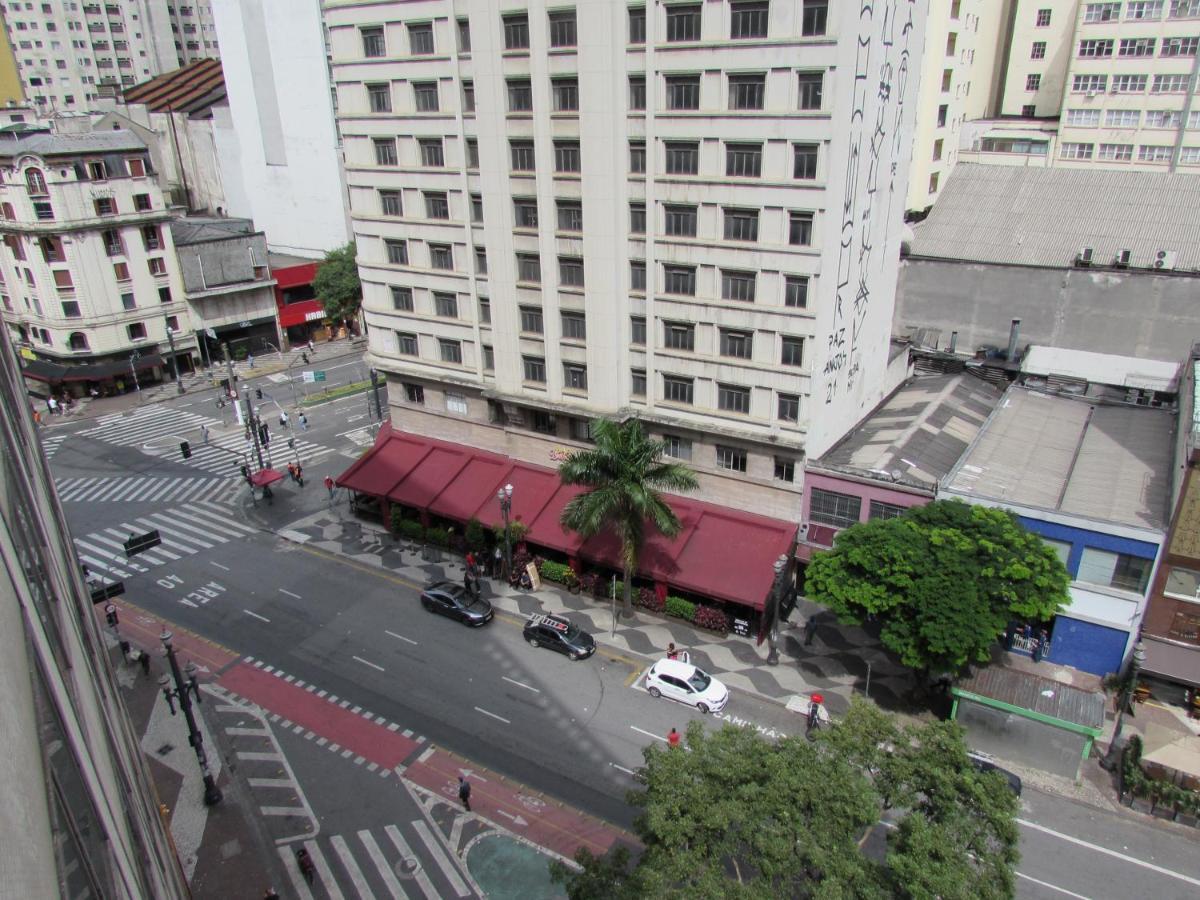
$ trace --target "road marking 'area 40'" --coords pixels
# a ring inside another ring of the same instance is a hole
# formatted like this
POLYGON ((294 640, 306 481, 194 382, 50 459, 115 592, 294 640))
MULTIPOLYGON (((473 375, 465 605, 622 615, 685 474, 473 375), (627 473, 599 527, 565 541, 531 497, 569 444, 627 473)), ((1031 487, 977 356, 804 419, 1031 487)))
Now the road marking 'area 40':
POLYGON ((719 720, 724 721, 739 727, 752 728, 765 737, 775 740, 781 739, 789 735, 776 729, 757 724, 751 721, 732 714, 728 712, 724 712, 713 716, 719 720))
POLYGON ((174 590, 181 587, 187 592, 178 598, 179 603, 193 608, 206 605, 211 600, 226 592, 226 588, 215 581, 211 581, 192 590, 188 591, 180 577, 176 575, 169 575, 157 580, 158 585, 168 590, 174 590))

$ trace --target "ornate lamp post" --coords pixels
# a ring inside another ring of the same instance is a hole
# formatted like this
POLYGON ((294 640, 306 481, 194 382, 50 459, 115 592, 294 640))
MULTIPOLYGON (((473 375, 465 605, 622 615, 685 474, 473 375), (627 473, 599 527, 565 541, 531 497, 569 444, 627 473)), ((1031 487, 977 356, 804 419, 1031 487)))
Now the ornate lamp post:
POLYGON ((504 522, 505 568, 506 577, 511 577, 512 569, 512 560, 510 524, 511 500, 514 488, 512 484, 507 484, 497 491, 497 499, 500 504, 504 522))
POLYGON ((163 652, 169 664, 175 685, 173 691, 170 686, 172 677, 165 674, 158 680, 172 715, 176 715, 173 700, 177 700, 187 722, 190 744, 194 750, 201 770, 204 786, 204 803, 209 806, 219 803, 223 797, 209 769, 203 745, 203 737, 198 727, 192 709, 191 697, 195 696, 195 702, 200 703, 201 699, 195 677, 196 667, 190 660, 186 667, 187 679, 181 672, 171 640, 173 636, 170 631, 164 630, 160 636, 164 648, 163 652))
POLYGON ((1107 753, 1101 761, 1102 768, 1111 771, 1119 766, 1120 751, 1119 746, 1124 718, 1137 677, 1138 672, 1146 657, 1145 647, 1143 642, 1139 640, 1134 648, 1127 679, 1120 695, 1118 711, 1113 734, 1107 753))
POLYGON ((777 644, 778 636, 778 624, 780 610, 786 590, 786 575, 789 561, 787 555, 780 555, 773 565, 774 575, 771 603, 770 620, 767 626, 768 655, 767 660, 768 665, 775 666, 779 665, 779 653, 777 644))

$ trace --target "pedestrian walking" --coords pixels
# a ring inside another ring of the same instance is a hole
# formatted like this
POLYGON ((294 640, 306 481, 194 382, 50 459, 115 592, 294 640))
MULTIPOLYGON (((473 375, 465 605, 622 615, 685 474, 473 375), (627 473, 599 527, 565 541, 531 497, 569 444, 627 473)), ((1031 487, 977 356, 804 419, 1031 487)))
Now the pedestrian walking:
POLYGON ((313 341, 310 336, 307 342, 307 346, 308 352, 315 354, 315 350, 313 341))
POLYGON ((466 811, 471 812, 470 800, 471 792, 471 786, 461 774, 458 779, 459 783, 458 792, 458 796, 466 811))
POLYGON ((821 705, 823 701, 823 696, 819 694, 811 694, 810 703, 807 718, 806 735, 810 735, 821 727, 821 705))
POLYGON ((326 475, 323 482, 329 494, 329 498, 332 502, 335 486, 334 481, 330 475, 326 475))
POLYGON ((680 745, 681 738, 676 728, 672 727, 667 737, 667 743, 670 748, 678 748, 680 745))
POLYGON ((500 546, 498 545, 494 548, 493 561, 493 577, 496 578, 501 577, 503 573, 503 555, 500 546))
POLYGON ((315 866, 308 852, 305 848, 301 847, 296 854, 297 864, 302 874, 309 885, 313 885, 315 873, 315 866))
POLYGON ((33 412, 33 418, 36 425, 41 425, 42 419, 40 411, 35 409, 33 412))
POLYGON ((150 657, 149 653, 142 649, 138 661, 144 675, 149 676, 150 674, 150 657))
POLYGON ((667 649, 667 660, 674 660, 678 659, 679 653, 674 643, 670 642, 667 649))
POLYGON ((209 442, 209 428, 207 424, 202 424, 201 427, 203 443, 207 445, 209 442))
POLYGON ((817 625, 815 615, 810 615, 805 623, 804 630, 804 645, 809 647, 812 643, 816 633, 817 625))
POLYGON ((52 395, 47 398, 48 411, 52 416, 58 412, 58 403, 54 396, 52 395))
POLYGON ((247 359, 249 369, 254 369, 254 358, 253 354, 248 354, 247 359))
POLYGON ((280 426, 284 428, 288 428, 288 422, 289 420, 286 411, 281 410, 279 420, 280 426))
POLYGON ((304 412, 300 411, 298 414, 298 420, 302 430, 307 431, 309 426, 308 420, 304 412))

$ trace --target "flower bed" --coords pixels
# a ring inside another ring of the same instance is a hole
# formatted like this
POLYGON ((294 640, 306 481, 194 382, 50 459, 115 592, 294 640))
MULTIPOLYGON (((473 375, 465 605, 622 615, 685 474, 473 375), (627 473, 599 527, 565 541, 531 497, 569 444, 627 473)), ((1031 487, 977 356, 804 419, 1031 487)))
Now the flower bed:
POLYGON ((1168 813, 1173 820, 1195 825, 1200 821, 1200 792, 1147 772, 1141 763, 1142 743, 1140 736, 1132 735, 1122 751, 1121 758, 1123 790, 1129 795, 1131 804, 1136 800, 1148 801, 1149 807, 1146 811, 1153 815, 1168 813))

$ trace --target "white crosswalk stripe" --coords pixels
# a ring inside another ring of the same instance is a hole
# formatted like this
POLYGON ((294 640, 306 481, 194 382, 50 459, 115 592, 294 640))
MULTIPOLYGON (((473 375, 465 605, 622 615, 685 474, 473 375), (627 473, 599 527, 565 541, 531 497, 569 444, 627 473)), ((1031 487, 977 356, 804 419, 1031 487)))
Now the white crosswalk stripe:
POLYGON ((44 454, 47 460, 53 459, 56 452, 69 435, 63 434, 43 437, 42 442, 44 454))
MULTIPOLYGON (((223 424, 220 420, 183 410, 156 407, 137 411, 131 415, 101 417, 96 426, 81 432, 82 436, 167 456, 177 462, 227 478, 240 477, 240 466, 244 460, 254 458, 253 448, 240 432, 218 435, 210 433, 208 443, 203 440, 203 428, 213 429, 223 424), (192 456, 184 460, 179 449, 179 443, 187 440, 192 456)), ((263 454, 278 460, 279 466, 283 466, 298 453, 302 466, 335 450, 308 442, 297 436, 295 452, 286 446, 286 435, 276 426, 270 429, 271 444, 263 454)))
POLYGON ((134 518, 76 538, 75 543, 79 557, 93 575, 103 583, 129 578, 170 562, 256 533, 256 529, 230 518, 228 508, 212 501, 197 501, 187 506, 134 518), (131 535, 144 533, 150 530, 159 530, 162 544, 128 559, 124 555, 124 541, 131 535))
POLYGON ((244 489, 242 484, 228 479, 202 476, 188 477, 116 477, 108 478, 86 477, 56 479, 59 498, 65 502, 146 502, 163 503, 204 500, 227 503, 234 503, 244 489))

